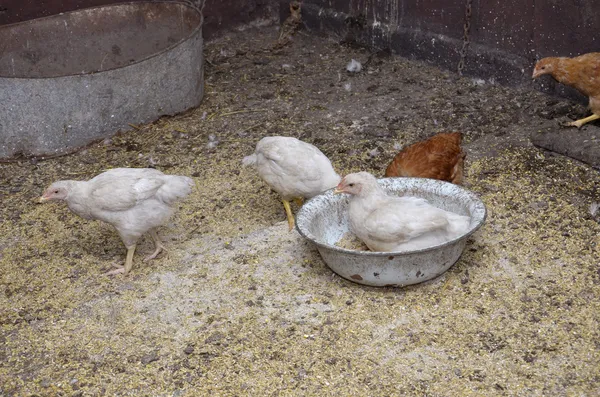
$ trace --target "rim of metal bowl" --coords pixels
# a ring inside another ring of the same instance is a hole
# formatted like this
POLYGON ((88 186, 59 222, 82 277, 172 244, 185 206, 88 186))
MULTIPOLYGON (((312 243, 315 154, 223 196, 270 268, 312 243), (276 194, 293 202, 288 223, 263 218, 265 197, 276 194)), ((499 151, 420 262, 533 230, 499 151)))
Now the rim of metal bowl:
POLYGON ((203 28, 204 22, 204 16, 199 9, 186 2, 174 0, 144 0, 140 1, 123 1, 110 4, 103 4, 66 11, 61 13, 38 17, 30 20, 20 21, 0 26, 3 29, 9 29, 18 25, 32 25, 41 20, 48 20, 58 18, 64 15, 79 13, 102 8, 111 8, 121 6, 136 6, 146 4, 157 5, 166 4, 185 7, 199 15, 200 19, 198 25, 184 37, 159 51, 150 53, 128 64, 97 71, 87 71, 80 73, 72 73, 53 76, 34 77, 18 75, 19 76, 6 76, 0 75, 0 78, 11 79, 28 79, 33 80, 54 79, 66 77, 73 77, 94 75, 104 73, 129 67, 156 57, 169 51, 177 47, 195 35, 203 28))
POLYGON ((296 216, 296 229, 302 236, 316 245, 331 250, 343 253, 364 256, 403 256, 437 250, 443 247, 451 245, 472 235, 483 225, 487 217, 487 210, 484 204, 478 196, 473 192, 464 188, 464 187, 447 182, 433 179, 423 178, 395 177, 393 178, 377 178, 378 181, 402 179, 416 181, 420 184, 425 183, 436 183, 449 185, 467 195, 475 204, 475 208, 473 216, 476 222, 467 233, 441 244, 417 250, 407 251, 364 251, 352 250, 324 243, 317 240, 308 230, 304 230, 300 225, 299 219, 305 217, 307 205, 313 201, 322 200, 326 195, 333 196, 333 188, 326 191, 310 199, 301 207, 296 216))

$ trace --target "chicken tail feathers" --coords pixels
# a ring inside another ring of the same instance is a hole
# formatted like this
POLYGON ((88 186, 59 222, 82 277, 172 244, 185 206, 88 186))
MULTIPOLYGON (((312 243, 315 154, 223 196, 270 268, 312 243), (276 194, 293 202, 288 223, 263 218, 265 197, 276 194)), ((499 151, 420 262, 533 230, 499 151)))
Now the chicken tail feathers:
POLYGON ((257 162, 257 158, 256 153, 252 153, 254 154, 247 156, 243 158, 242 163, 245 166, 255 166, 257 162))
POLYGON ((165 175, 165 182, 158 191, 156 195, 160 200, 170 205, 174 204, 178 200, 184 198, 190 194, 194 185, 193 179, 185 176, 169 175, 165 175))
POLYGON ((449 228, 449 232, 452 238, 465 234, 469 230, 470 224, 470 217, 456 214, 452 213, 448 213, 449 228))

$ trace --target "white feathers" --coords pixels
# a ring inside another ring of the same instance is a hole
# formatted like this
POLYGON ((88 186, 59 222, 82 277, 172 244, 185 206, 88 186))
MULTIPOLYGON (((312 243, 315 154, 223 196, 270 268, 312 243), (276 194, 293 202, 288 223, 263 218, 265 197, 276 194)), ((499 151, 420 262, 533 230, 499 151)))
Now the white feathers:
POLYGON ((401 197, 390 195, 379 186, 374 176, 364 172, 347 175, 339 185, 351 186, 359 193, 351 195, 349 207, 349 218, 352 231, 358 237, 372 250, 385 252, 417 250, 438 245, 458 237, 468 230, 471 218, 437 208, 424 199, 415 197, 401 197))
POLYGON ((59 181, 52 185, 66 186, 68 194, 65 200, 72 211, 87 219, 96 219, 114 225, 126 246, 132 246, 145 233, 151 229, 163 225, 169 218, 173 211, 172 207, 176 201, 185 197, 191 193, 194 183, 192 179, 184 176, 166 175, 157 170, 146 168, 116 168, 107 171, 87 181, 59 181))
POLYGON ((349 72, 353 73, 357 73, 361 71, 362 69, 362 64, 354 59, 350 59, 352 60, 347 64, 346 69, 349 72))
POLYGON ((214 134, 210 134, 208 138, 208 142, 209 141, 206 146, 208 149, 212 149, 216 147, 220 142, 216 137, 214 134))
POLYGON ((256 153, 254 153, 250 155, 243 158, 242 163, 245 166, 252 166, 256 165, 257 160, 257 156, 256 153))
POLYGON ((194 183, 192 179, 186 176, 168 175, 164 175, 164 182, 156 193, 156 197, 160 200, 169 205, 174 205, 177 200, 184 198, 191 193, 194 183))
POLYGON ((299 197, 310 198, 328 189, 335 187, 341 178, 334 170, 328 158, 315 146, 291 137, 274 136, 264 138, 259 141, 253 154, 245 157, 241 162, 247 166, 254 166, 262 179, 286 200, 299 197))
POLYGON ((597 213, 600 208, 600 203, 598 202, 592 202, 590 205, 589 210, 590 214, 592 217, 596 216, 597 213))

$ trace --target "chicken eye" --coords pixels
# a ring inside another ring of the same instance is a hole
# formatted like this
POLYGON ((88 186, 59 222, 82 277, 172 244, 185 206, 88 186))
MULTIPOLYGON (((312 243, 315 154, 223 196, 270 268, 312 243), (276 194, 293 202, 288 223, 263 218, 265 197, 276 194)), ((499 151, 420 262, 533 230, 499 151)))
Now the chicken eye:
POLYGON ((542 70, 546 70, 544 69, 547 67, 543 66, 541 68, 542 70))
POLYGON ((57 194, 59 193, 59 190, 55 190, 54 193, 57 194))
POLYGON ((351 183, 350 182, 349 187, 353 187, 354 185, 354 183, 351 183))

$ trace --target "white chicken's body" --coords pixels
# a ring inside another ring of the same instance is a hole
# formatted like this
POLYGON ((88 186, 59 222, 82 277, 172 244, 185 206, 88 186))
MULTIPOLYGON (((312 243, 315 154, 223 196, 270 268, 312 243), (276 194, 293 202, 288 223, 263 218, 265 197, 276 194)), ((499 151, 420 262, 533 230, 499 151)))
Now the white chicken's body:
MULTIPOLYGON (((117 168, 105 172, 87 181, 57 181, 46 190, 51 193, 53 189, 62 189, 66 191, 66 197, 58 198, 66 201, 70 210, 83 218, 103 221, 115 227, 128 251, 128 258, 133 255, 133 251, 138 240, 145 232, 150 232, 155 242, 157 251, 152 257, 156 256, 163 247, 154 229, 166 223, 172 214, 175 202, 191 193, 193 183, 192 179, 184 176, 166 175, 155 169, 117 168)), ((132 265, 126 262, 125 271, 126 273, 132 265)))
POLYGON ((310 198, 328 189, 335 187, 339 182, 341 178, 334 170, 330 161, 319 149, 312 145, 292 137, 275 136, 262 138, 256 146, 255 153, 244 158, 244 165, 254 165, 260 177, 272 188, 281 195, 283 199, 288 200, 298 197, 310 198))
POLYGON ((404 197, 392 196, 383 190, 372 175, 368 174, 372 178, 369 182, 374 184, 363 188, 362 192, 351 196, 349 206, 349 218, 352 231, 358 237, 373 251, 387 252, 406 251, 416 250, 438 245, 451 240, 467 232, 469 228, 470 220, 468 216, 459 215, 439 208, 432 205, 425 199, 414 197, 404 197))
POLYGON ((312 145, 292 137, 274 136, 264 138, 259 141, 253 154, 243 159, 243 165, 253 165, 261 178, 274 190, 282 196, 291 228, 293 223, 293 218, 289 209, 289 200, 296 198, 310 198, 328 189, 335 187, 339 182, 341 178, 335 171, 330 161, 319 149, 312 145))
POLYGON ((167 222, 173 212, 173 204, 179 199, 183 198, 189 194, 194 183, 189 177, 166 175, 155 169, 116 168, 105 172, 87 181, 69 181, 72 187, 66 201, 70 210, 87 219, 96 219, 114 225, 126 246, 132 245, 146 232, 167 222))

